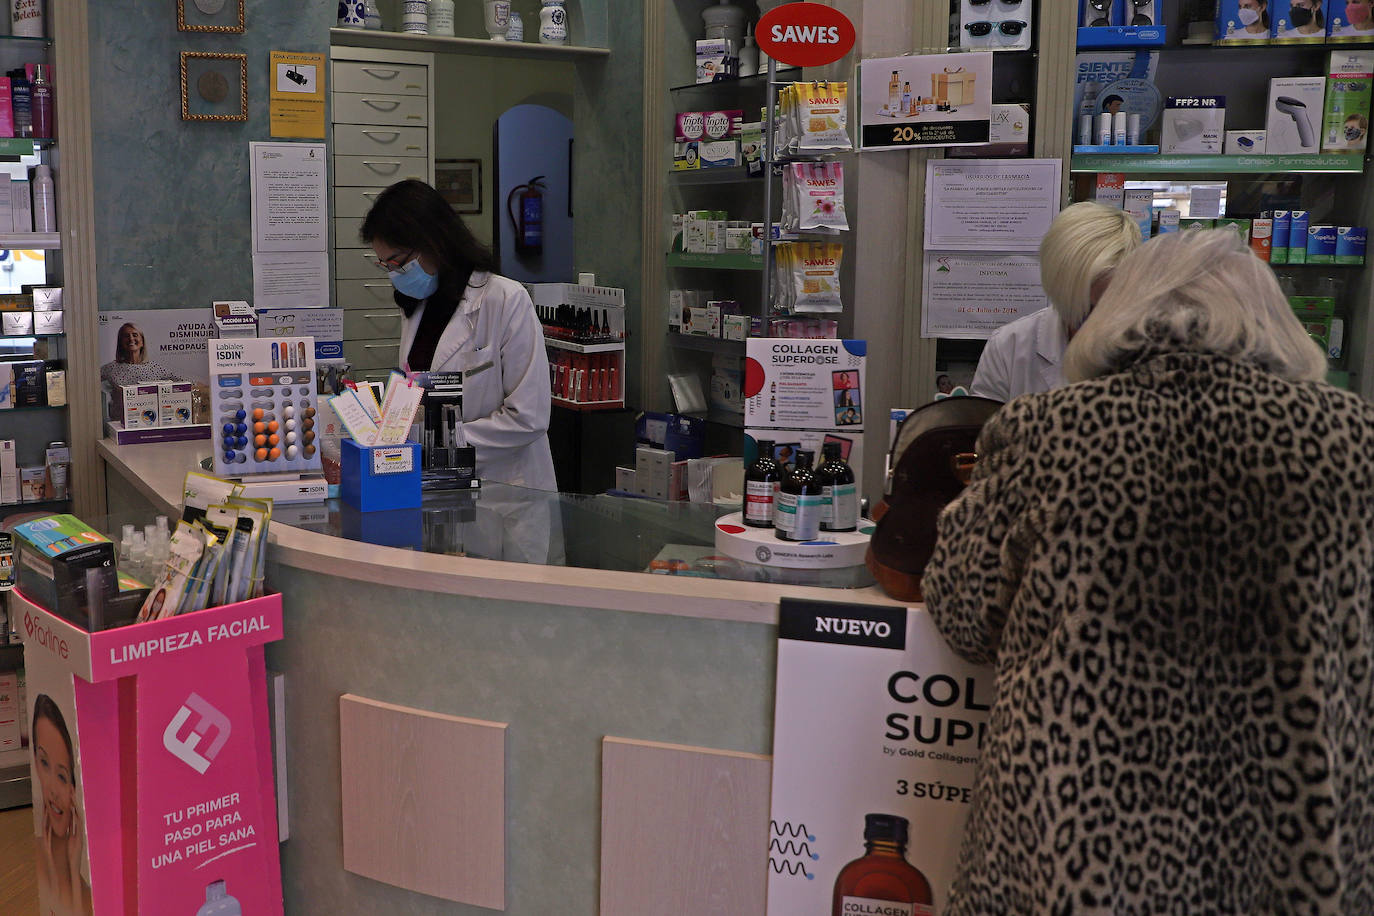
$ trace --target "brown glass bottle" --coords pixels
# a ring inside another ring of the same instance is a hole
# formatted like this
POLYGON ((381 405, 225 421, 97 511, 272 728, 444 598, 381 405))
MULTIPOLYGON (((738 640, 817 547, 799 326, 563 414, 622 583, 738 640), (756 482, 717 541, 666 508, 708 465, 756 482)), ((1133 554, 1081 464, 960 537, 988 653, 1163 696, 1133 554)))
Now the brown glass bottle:
POLYGON ((800 449, 796 454, 795 465, 791 473, 784 478, 776 498, 774 509, 775 537, 782 540, 797 541, 815 540, 819 535, 822 510, 822 489, 812 470, 813 453, 800 449))
POLYGON ((836 442, 827 442, 822 447, 824 460, 815 473, 822 486, 823 496, 823 512, 819 528, 823 531, 857 531, 859 516, 858 498, 854 472, 841 456, 841 445, 836 442))
POLYGON ((752 527, 773 528, 775 494, 782 476, 782 470, 773 457, 774 441, 760 439, 757 443, 758 456, 745 470, 745 494, 743 518, 745 524, 752 527))
POLYGON ((909 825, 905 818, 884 814, 866 814, 865 819, 865 855, 849 863, 841 869, 833 890, 832 916, 934 916, 934 898, 929 882, 921 872, 907 862, 905 857, 909 825))

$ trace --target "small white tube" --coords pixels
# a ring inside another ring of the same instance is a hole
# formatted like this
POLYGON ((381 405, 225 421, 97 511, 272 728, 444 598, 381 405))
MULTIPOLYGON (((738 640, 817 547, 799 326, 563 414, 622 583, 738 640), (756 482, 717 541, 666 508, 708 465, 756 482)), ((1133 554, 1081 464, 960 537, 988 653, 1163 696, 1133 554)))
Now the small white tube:
POLYGON ((1098 145, 1110 145, 1112 134, 1112 114, 1105 112, 1099 116, 1098 122, 1098 145))
POLYGON ((1094 140, 1093 131, 1093 120, 1091 114, 1084 114, 1080 116, 1079 135, 1079 142, 1084 145, 1093 145, 1094 140))
POLYGON ((1128 115, 1127 140, 1127 144, 1134 146, 1140 144, 1140 114, 1136 113, 1132 113, 1128 115))
POLYGON ((1113 143, 1116 145, 1125 145, 1127 141, 1127 117, 1125 112, 1117 112, 1112 117, 1112 127, 1113 143))

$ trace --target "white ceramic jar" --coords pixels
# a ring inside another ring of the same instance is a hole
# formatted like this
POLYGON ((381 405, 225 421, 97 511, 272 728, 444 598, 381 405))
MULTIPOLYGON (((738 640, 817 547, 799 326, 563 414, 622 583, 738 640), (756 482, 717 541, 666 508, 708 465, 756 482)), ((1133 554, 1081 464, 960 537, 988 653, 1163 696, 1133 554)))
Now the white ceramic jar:
POLYGON ((437 36, 450 37, 455 36, 455 26, 454 21, 455 13, 454 0, 429 0, 428 20, 429 34, 437 36))
POLYGON ((515 10, 511 10, 509 17, 509 22, 506 33, 506 37, 507 41, 516 42, 524 42, 524 29, 522 17, 515 10))
POLYGON ((491 41, 507 41, 506 33, 509 26, 511 10, 509 0, 487 0, 484 4, 484 26, 491 41))
POLYGON ((544 44, 557 45, 563 45, 567 43, 568 36, 567 15, 563 0, 542 0, 542 6, 540 16, 540 42, 544 44))

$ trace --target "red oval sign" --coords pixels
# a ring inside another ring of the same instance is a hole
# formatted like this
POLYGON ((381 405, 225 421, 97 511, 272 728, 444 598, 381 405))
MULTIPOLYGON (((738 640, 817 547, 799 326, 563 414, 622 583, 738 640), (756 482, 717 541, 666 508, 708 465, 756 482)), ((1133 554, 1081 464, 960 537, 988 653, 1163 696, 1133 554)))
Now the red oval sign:
POLYGON ((755 30, 756 42, 762 51, 779 62, 795 66, 822 66, 839 60, 852 50, 856 38, 854 26, 844 14, 834 8, 811 2, 791 2, 777 7, 760 19, 755 30))

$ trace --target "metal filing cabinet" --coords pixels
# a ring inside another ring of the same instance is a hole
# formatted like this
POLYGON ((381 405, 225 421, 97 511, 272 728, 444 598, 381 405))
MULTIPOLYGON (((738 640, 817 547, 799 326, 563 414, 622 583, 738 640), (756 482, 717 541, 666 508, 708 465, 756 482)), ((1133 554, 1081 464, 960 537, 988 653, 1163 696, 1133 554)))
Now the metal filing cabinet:
POLYGON ((433 54, 335 46, 331 50, 332 156, 332 208, 334 223, 334 302, 344 310, 344 356, 353 367, 354 378, 383 379, 398 363, 401 312, 393 303, 389 278, 372 263, 373 251, 357 238, 361 223, 377 194, 390 184, 411 177, 434 183, 433 127, 433 54))

